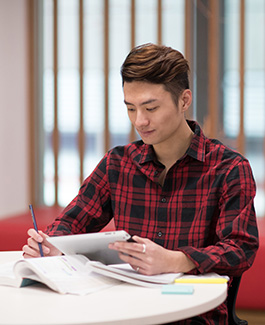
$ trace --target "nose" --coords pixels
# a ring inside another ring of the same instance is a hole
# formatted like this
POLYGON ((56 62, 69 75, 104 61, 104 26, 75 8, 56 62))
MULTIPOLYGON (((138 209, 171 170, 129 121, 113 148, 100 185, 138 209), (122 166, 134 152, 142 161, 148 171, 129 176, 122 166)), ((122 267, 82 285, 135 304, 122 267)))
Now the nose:
POLYGON ((145 127, 146 126, 149 124, 149 120, 145 113, 141 111, 137 111, 134 123, 134 126, 137 128, 145 127))

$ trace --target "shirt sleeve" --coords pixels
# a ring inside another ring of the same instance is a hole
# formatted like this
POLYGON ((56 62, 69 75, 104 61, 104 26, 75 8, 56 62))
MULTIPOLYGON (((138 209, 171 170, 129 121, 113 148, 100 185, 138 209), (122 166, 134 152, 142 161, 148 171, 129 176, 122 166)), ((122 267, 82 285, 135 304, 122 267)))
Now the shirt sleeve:
POLYGON ((216 243, 203 248, 185 247, 178 249, 182 251, 196 264, 198 273, 216 272, 220 274, 227 274, 231 276, 239 276, 252 265, 258 248, 258 232, 255 211, 253 202, 255 194, 256 188, 251 169, 247 160, 242 160, 238 165, 233 167, 226 176, 223 186, 221 199, 219 201, 219 209, 220 213, 216 228, 216 243))
POLYGON ((53 223, 48 226, 45 232, 50 236, 54 236, 72 234, 77 234, 91 232, 98 232, 111 220, 112 216, 108 178, 106 168, 108 155, 107 153, 92 173, 83 183, 78 194, 63 211, 55 220, 53 223))

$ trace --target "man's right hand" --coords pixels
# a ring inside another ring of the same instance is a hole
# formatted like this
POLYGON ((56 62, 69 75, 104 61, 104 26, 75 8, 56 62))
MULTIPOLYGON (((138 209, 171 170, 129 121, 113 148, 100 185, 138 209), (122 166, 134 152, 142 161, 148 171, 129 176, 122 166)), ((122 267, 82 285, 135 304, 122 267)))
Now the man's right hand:
POLYGON ((45 238, 50 237, 42 232, 43 231, 36 232, 36 230, 32 228, 30 228, 27 233, 28 233, 29 237, 27 241, 27 245, 24 245, 22 249, 24 258, 29 258, 40 257, 40 253, 38 243, 41 243, 44 255, 45 256, 52 256, 61 255, 62 253, 55 247, 49 243, 45 238))

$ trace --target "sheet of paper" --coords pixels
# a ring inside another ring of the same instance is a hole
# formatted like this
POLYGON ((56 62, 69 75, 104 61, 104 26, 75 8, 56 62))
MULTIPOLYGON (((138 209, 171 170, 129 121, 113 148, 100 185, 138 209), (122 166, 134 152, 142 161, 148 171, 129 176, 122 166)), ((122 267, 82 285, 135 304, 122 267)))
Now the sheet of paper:
MULTIPOLYGON (((88 260, 84 256, 78 255, 74 256, 62 256, 28 259, 27 263, 31 265, 38 273, 40 282, 45 283, 53 289, 57 290, 61 293, 68 293, 72 294, 83 295, 104 289, 120 283, 112 279, 87 271, 85 265, 88 260)), ((16 265, 16 272, 27 278, 27 277, 36 279, 34 272, 29 269, 25 268, 25 264, 21 263, 16 265)))
POLYGON ((21 281, 20 279, 16 279, 13 269, 15 262, 8 262, 8 263, 0 265, 0 285, 4 285, 13 286, 19 287, 21 281))
POLYGON ((15 262, 7 262, 9 263, 1 264, 0 267, 0 278, 3 277, 11 278, 15 278, 15 276, 13 270, 13 269, 15 262))
POLYGON ((130 283, 143 286, 150 287, 156 287, 160 285, 165 284, 173 283, 176 278, 181 276, 183 273, 171 273, 149 276, 140 274, 135 271, 129 264, 125 264, 105 265, 99 262, 91 261, 87 266, 88 268, 93 270, 98 273, 104 275, 130 283))
POLYGON ((141 274, 137 272, 128 264, 117 264, 109 266, 114 269, 121 274, 144 281, 161 284, 165 283, 165 284, 173 282, 174 280, 182 275, 182 273, 168 273, 155 275, 149 276, 141 274))

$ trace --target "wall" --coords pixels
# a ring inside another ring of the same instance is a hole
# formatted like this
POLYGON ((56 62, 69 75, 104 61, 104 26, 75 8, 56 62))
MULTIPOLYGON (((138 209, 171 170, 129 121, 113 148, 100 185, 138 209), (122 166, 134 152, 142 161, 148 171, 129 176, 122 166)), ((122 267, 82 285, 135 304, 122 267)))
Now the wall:
POLYGON ((27 74, 28 70, 27 63, 27 0, 0 0, 0 104, 0 218, 25 210, 28 204, 28 193, 29 181, 28 158, 29 154, 28 141, 28 126, 27 122, 28 106, 28 87, 27 74))

